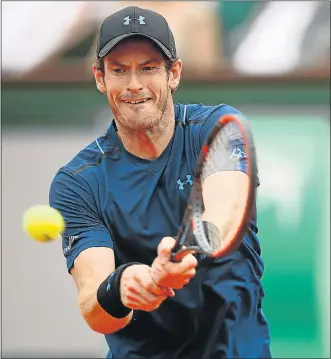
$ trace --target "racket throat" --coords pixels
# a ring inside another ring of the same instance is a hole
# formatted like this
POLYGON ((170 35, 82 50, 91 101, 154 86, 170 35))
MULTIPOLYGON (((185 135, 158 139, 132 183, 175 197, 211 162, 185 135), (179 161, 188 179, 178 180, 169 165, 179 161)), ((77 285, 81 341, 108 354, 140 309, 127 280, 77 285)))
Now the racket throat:
POLYGON ((208 255, 209 253, 208 252, 204 252, 200 247, 196 246, 191 246, 191 247, 180 249, 174 250, 174 251, 171 255, 171 261, 174 262, 181 262, 181 261, 186 255, 191 254, 197 253, 206 254, 208 255))

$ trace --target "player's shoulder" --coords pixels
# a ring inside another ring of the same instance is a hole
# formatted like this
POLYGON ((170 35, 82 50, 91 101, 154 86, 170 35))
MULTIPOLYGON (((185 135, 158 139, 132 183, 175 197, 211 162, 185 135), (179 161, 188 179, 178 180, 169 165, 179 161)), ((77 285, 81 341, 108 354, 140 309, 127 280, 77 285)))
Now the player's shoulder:
POLYGON ((82 148, 79 152, 66 163, 58 169, 57 175, 67 174, 71 177, 90 177, 91 172, 96 172, 103 161, 104 157, 117 151, 118 147, 112 141, 108 131, 106 133, 98 137, 86 146, 82 148))
POLYGON ((214 105, 196 104, 176 104, 176 111, 183 122, 187 125, 203 125, 207 121, 212 118, 221 116, 227 114, 238 114, 243 115, 239 110, 232 106, 224 103, 214 105))

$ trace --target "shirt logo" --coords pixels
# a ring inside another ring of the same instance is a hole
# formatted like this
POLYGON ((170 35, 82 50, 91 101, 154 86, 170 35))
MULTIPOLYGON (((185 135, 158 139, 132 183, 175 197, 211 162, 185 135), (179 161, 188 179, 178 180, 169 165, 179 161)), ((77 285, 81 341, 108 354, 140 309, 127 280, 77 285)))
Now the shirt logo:
POLYGON ((144 22, 145 18, 144 16, 139 16, 139 18, 131 18, 128 16, 127 15, 124 19, 124 25, 129 25, 132 19, 134 21, 139 21, 139 24, 142 25, 146 25, 145 20, 144 22))
POLYGON ((63 249, 63 254, 67 254, 65 253, 71 249, 74 242, 75 241, 79 239, 79 236, 77 235, 75 236, 73 236, 63 237, 63 239, 67 238, 68 240, 68 245, 67 247, 63 249))
POLYGON ((184 187, 187 183, 188 184, 191 186, 193 185, 193 182, 191 178, 193 176, 189 175, 186 175, 186 180, 182 181, 180 180, 182 179, 178 179, 177 182, 179 191, 180 190, 184 190, 184 187))

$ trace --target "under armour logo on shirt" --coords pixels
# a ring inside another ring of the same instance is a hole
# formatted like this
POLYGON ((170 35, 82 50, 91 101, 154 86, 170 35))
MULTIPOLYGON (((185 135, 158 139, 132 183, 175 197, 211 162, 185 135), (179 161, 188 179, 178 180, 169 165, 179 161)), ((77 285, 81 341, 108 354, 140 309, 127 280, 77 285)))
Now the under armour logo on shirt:
POLYGON ((184 190, 184 185, 188 184, 192 186, 193 184, 193 182, 191 178, 191 175, 186 175, 186 179, 185 181, 181 181, 181 179, 179 179, 177 180, 177 184, 179 185, 178 189, 180 190, 184 190))
POLYGON ((127 15, 124 19, 124 25, 129 25, 132 19, 133 20, 139 21, 139 24, 142 25, 146 25, 145 20, 144 22, 145 18, 144 16, 139 16, 139 18, 131 18, 128 16, 127 15))

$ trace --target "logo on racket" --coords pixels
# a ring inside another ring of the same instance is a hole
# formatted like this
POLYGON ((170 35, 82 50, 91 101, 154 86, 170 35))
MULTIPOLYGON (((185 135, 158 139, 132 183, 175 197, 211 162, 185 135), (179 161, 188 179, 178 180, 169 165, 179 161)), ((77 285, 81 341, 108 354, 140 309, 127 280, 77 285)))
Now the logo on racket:
POLYGON ((186 179, 185 181, 181 181, 181 179, 179 179, 177 180, 177 184, 179 185, 178 189, 180 190, 184 190, 184 185, 188 184, 192 186, 193 184, 193 182, 191 178, 193 176, 189 175, 186 175, 186 179))
POLYGON ((231 158, 236 157, 238 159, 242 158, 246 158, 247 157, 245 152, 241 148, 235 147, 237 148, 234 148, 229 158, 229 159, 233 159, 231 158))

